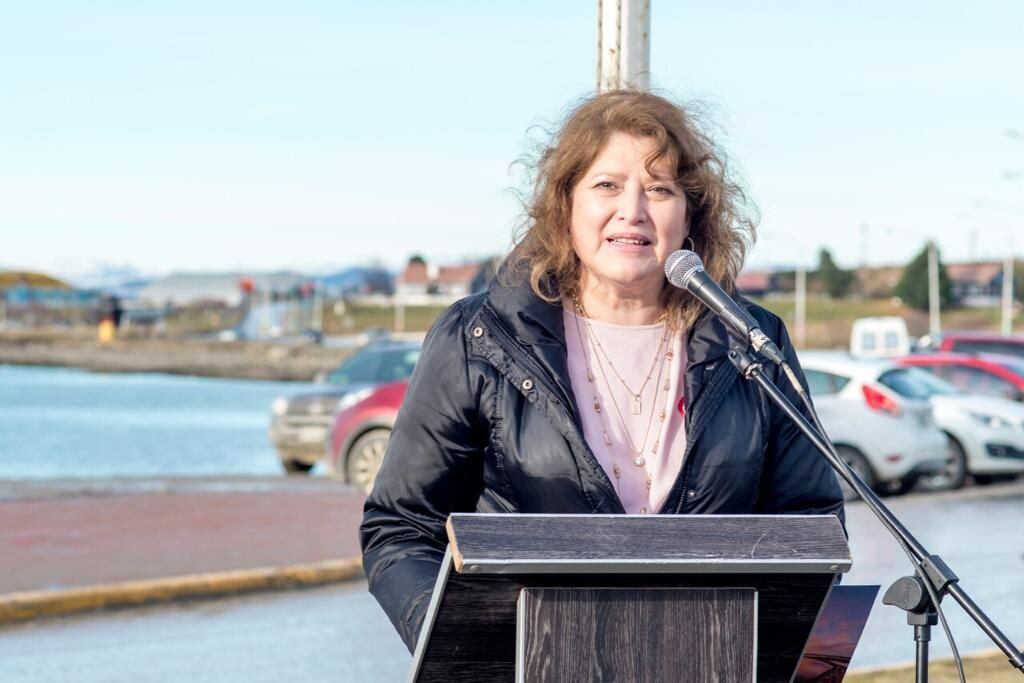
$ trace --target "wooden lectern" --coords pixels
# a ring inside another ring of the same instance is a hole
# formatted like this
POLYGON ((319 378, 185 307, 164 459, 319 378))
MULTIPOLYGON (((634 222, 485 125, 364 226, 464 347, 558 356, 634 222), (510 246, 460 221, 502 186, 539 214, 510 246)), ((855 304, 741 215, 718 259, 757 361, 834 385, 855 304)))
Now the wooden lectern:
POLYGON ((632 683, 652 681, 788 682, 792 679, 815 621, 839 573, 852 567, 848 545, 839 520, 835 516, 667 515, 552 515, 452 514, 447 525, 449 543, 414 655, 408 680, 419 682, 541 682, 622 681, 632 683))

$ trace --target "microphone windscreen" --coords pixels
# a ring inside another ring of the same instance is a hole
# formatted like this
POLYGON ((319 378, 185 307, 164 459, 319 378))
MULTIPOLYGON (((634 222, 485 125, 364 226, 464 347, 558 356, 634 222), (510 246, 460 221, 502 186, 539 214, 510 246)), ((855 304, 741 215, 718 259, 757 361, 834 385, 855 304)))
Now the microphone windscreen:
POLYGON ((695 273, 703 269, 703 264, 699 256, 693 251, 682 249, 674 252, 667 258, 665 266, 666 276, 670 283, 677 287, 685 289, 688 281, 695 273))

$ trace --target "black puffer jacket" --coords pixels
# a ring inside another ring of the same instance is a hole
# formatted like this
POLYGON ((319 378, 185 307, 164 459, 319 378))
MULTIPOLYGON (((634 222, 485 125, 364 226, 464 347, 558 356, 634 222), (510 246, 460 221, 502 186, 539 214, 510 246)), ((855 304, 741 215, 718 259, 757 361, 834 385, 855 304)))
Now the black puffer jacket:
MULTIPOLYGON (((390 439, 386 457, 367 502, 360 534, 368 584, 410 650, 414 648, 446 545, 445 521, 451 512, 530 513, 624 513, 611 482, 584 441, 568 373, 562 307, 543 302, 526 286, 510 288, 495 285, 489 292, 464 299, 452 306, 432 327, 390 439)), ((688 334, 685 379, 687 450, 680 474, 660 514, 844 514, 838 481, 827 463, 777 409, 768 405, 755 385, 741 379, 727 357, 728 335, 717 319, 705 315, 688 334)), ((782 320, 752 303, 744 303, 777 344, 802 376, 782 320)), ((798 396, 790 390, 786 395, 798 406, 798 396)))

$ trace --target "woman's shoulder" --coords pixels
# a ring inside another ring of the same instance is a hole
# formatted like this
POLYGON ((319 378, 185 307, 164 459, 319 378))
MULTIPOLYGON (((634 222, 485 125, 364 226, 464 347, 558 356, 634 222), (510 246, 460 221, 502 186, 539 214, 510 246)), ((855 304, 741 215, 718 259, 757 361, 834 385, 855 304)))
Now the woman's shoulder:
POLYGON ((470 322, 482 306, 488 292, 480 292, 463 298, 456 301, 443 311, 432 324, 427 334, 428 339, 439 336, 445 337, 460 336, 465 332, 470 322))

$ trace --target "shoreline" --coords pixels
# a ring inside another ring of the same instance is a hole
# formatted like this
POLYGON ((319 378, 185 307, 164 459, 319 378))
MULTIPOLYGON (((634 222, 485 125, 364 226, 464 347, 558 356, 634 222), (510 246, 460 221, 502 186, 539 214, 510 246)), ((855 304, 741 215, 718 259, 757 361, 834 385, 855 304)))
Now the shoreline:
POLYGON ((34 333, 0 333, 0 365, 66 367, 98 372, 128 373, 152 372, 203 377, 307 382, 312 380, 320 373, 333 369, 351 353, 351 349, 327 348, 312 344, 285 345, 262 342, 228 342, 167 338, 138 338, 126 337, 104 344, 83 335, 32 332, 34 333))

